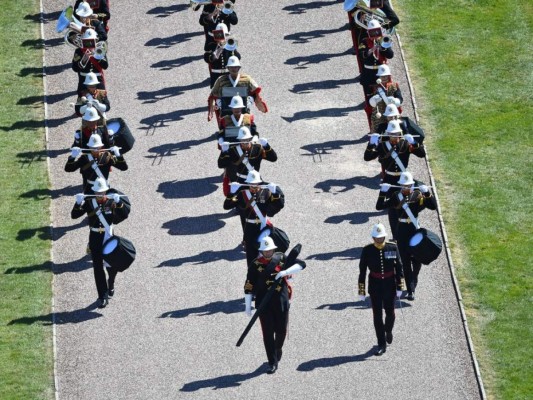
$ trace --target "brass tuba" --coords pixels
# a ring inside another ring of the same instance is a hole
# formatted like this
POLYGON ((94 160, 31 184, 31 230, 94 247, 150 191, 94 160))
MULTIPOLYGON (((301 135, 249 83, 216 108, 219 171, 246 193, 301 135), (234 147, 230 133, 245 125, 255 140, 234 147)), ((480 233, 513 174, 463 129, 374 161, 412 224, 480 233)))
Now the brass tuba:
MULTIPOLYGON (((355 10, 352 15, 356 24, 366 30, 369 22, 372 20, 377 20, 382 26, 389 21, 384 12, 379 9, 370 9, 370 1, 366 0, 359 0, 355 6, 355 10)), ((393 34, 392 29, 389 33, 393 34)))
POLYGON ((82 27, 85 25, 80 21, 73 15, 71 17, 71 21, 64 36, 65 43, 72 47, 77 48, 83 47, 81 38, 82 34, 82 27))

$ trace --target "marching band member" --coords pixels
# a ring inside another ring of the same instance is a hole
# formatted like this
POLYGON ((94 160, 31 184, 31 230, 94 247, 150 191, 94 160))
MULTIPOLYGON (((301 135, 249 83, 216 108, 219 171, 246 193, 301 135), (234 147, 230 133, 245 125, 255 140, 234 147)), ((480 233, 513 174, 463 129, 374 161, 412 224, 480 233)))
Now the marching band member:
POLYGON ((253 136, 258 136, 257 128, 252 114, 246 112, 244 103, 242 97, 238 96, 233 96, 229 105, 229 107, 233 114, 224 116, 220 120, 219 125, 220 129, 216 138, 219 140, 219 144, 230 139, 226 137, 226 128, 247 127, 253 136))
POLYGON ((393 242, 386 242, 387 233, 385 227, 379 223, 374 225, 371 234, 373 243, 364 247, 362 251, 359 266, 358 292, 360 301, 365 301, 365 285, 367 268, 369 272, 368 287, 373 314, 373 319, 378 345, 375 355, 380 356, 386 352, 387 344, 391 344, 393 340, 393 329, 395 318, 394 302, 396 297, 400 298, 405 284, 403 277, 402 264, 397 245, 393 242), (383 310, 385 310, 385 321, 383 321, 383 310))
POLYGON ((258 237, 264 229, 271 225, 270 217, 275 216, 284 206, 285 202, 283 193, 280 187, 273 183, 263 182, 261 178, 260 173, 254 170, 249 172, 244 185, 234 182, 230 184, 231 189, 230 193, 226 198, 223 205, 224 210, 230 210, 236 207, 239 212, 243 229, 244 246, 245 246, 247 262, 249 264, 253 261, 257 254, 258 237))
POLYGON ((110 129, 109 131, 106 126, 102 126, 100 123, 102 116, 98 109, 92 106, 88 106, 86 109, 82 119, 81 129, 76 131, 74 135, 74 142, 72 146, 73 147, 87 148, 88 142, 92 134, 98 134, 102 139, 103 144, 107 149, 113 145, 113 140, 110 129))
POLYGON ((86 1, 94 13, 90 16, 94 18, 92 19, 97 19, 102 22, 103 25, 106 32, 109 32, 108 22, 111 16, 109 6, 109 0, 76 0, 74 7, 75 10, 77 10, 82 2, 86 1))
POLYGON ((89 72, 86 76, 84 82, 86 89, 82 92, 75 105, 75 111, 78 116, 83 116, 88 106, 92 106, 98 109, 102 116, 100 123, 101 126, 105 124, 106 117, 105 112, 110 110, 110 103, 107 95, 107 91, 98 88, 99 82, 95 73, 89 72))
POLYGON ((241 68, 240 60, 235 56, 231 56, 228 60, 227 67, 229 71, 229 75, 223 75, 217 79, 208 99, 208 121, 211 121, 215 112, 215 100, 222 98, 222 89, 225 87, 245 87, 247 91, 247 95, 253 98, 256 106, 258 110, 265 113, 268 112, 268 108, 260 94, 261 88, 250 75, 246 74, 240 72, 241 68))
POLYGON ((112 267, 107 270, 109 277, 106 282, 106 274, 104 270, 103 247, 104 242, 113 235, 113 224, 118 224, 127 218, 130 211, 130 207, 116 190, 110 188, 104 178, 98 177, 90 189, 95 193, 91 197, 81 193, 76 195, 76 202, 71 212, 71 218, 76 219, 86 214, 88 218, 90 232, 89 239, 89 246, 92 258, 94 275, 98 296, 98 308, 105 308, 108 304, 109 300, 114 294, 114 282, 118 271, 112 267))
MULTIPOLYGON (((392 81, 390 67, 385 64, 378 66, 377 75, 377 84, 371 86, 372 93, 369 99, 369 104, 372 108, 370 117, 371 125, 371 131, 375 132, 378 125, 386 121, 387 116, 383 115, 385 109, 388 104, 393 104, 398 108, 403 102, 403 97, 398 83, 392 81)), ((364 110, 368 112, 367 108, 364 110)))
POLYGON ((410 172, 406 171, 401 173, 398 183, 401 187, 401 190, 390 191, 391 185, 387 183, 382 184, 376 207, 377 210, 382 210, 391 207, 398 211, 398 225, 396 235, 399 250, 407 285, 407 300, 414 300, 421 264, 411 253, 409 243, 416 230, 419 228, 418 215, 424 209, 436 210, 436 202, 428 187, 421 182, 414 180, 410 172))
MULTIPOLYGON (((225 40, 221 41, 212 42, 207 45, 207 49, 204 55, 204 60, 209 64, 210 78, 210 87, 212 88, 219 77, 229 73, 226 65, 229 57, 236 56, 240 61, 241 55, 237 50, 236 39, 228 38, 226 33, 225 36, 225 40)), ((225 24, 222 23, 216 26, 216 30, 221 30, 227 33, 227 28, 225 24)))
POLYGON ((209 44, 215 42, 213 31, 219 23, 224 23, 230 33, 231 29, 231 25, 236 25, 238 22, 238 18, 236 13, 233 9, 232 5, 236 0, 230 0, 231 2, 219 0, 220 1, 213 1, 213 4, 208 5, 204 5, 202 13, 200 16, 199 23, 204 27, 205 37, 204 51, 207 51, 209 44))
POLYGON ((73 147, 70 155, 64 168, 66 172, 73 172, 79 169, 83 179, 83 192, 86 194, 92 194, 91 187, 98 177, 104 178, 107 183, 111 167, 115 167, 119 170, 126 171, 128 166, 118 147, 114 146, 106 150, 104 147, 101 137, 97 134, 92 134, 87 145, 91 152, 82 152, 81 147, 73 147))
POLYGON ((253 296, 255 295, 255 303, 258 308, 269 289, 272 285, 277 285, 267 307, 259 316, 263 337, 263 341, 269 365, 266 374, 274 374, 283 355, 283 347, 287 332, 290 303, 293 291, 287 277, 303 270, 307 266, 304 261, 296 259, 296 263, 291 266, 285 265, 286 258, 283 253, 275 252, 276 247, 271 237, 267 236, 261 240, 257 257, 249 264, 246 281, 244 286, 245 300, 245 312, 247 316, 252 316, 252 309, 251 305, 253 296))
POLYGON ((80 98, 85 90, 85 79, 89 73, 94 73, 98 80, 97 89, 105 90, 104 70, 108 68, 109 65, 105 54, 95 54, 95 48, 98 38, 96 32, 92 29, 87 29, 82 35, 82 43, 92 43, 90 47, 76 48, 72 61, 72 70, 78 74, 78 82, 77 93, 80 98))
POLYGON ((80 1, 79 6, 75 9, 75 13, 78 19, 83 25, 81 28, 82 35, 87 29, 93 29, 97 34, 100 41, 107 41, 107 34, 103 23, 98 20, 98 18, 94 18, 94 14, 92 9, 88 2, 84 1, 80 1))

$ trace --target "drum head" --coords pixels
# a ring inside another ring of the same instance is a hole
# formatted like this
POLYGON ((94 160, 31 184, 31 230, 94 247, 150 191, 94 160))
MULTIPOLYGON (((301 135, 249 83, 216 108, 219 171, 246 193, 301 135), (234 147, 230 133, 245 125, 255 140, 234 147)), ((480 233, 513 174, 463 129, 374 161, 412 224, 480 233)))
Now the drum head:
POLYGON ((105 244, 103 250, 103 254, 111 254, 116 248, 118 244, 118 239, 114 237, 112 238, 110 238, 105 244))
POLYGON ((113 130, 113 132, 117 133, 120 131, 121 127, 120 123, 117 121, 108 121, 106 125, 107 125, 107 128, 113 130))
POLYGON ((417 233, 415 233, 410 240, 409 244, 411 247, 415 247, 416 246, 421 242, 423 238, 423 234, 419 232, 417 233))

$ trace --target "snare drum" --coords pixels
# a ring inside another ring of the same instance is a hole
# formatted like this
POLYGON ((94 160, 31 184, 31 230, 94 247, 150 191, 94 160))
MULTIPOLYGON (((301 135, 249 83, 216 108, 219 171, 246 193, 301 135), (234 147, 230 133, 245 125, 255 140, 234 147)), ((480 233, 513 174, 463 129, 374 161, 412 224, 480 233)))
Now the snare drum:
POLYGON ((111 267, 121 272, 122 272, 129 268, 135 259, 136 255, 136 250, 132 242, 122 237, 116 236, 111 236, 103 245, 103 258, 111 267))
POLYGON ((442 242, 438 235, 424 228, 419 228, 410 239, 409 244, 411 254, 420 262, 426 266, 438 258, 442 250, 442 242))
POLYGON ((113 131, 113 144, 120 148, 120 153, 124 154, 131 150, 135 142, 135 139, 132 134, 130 130, 125 122, 122 118, 115 118, 109 119, 106 123, 107 129, 113 131))

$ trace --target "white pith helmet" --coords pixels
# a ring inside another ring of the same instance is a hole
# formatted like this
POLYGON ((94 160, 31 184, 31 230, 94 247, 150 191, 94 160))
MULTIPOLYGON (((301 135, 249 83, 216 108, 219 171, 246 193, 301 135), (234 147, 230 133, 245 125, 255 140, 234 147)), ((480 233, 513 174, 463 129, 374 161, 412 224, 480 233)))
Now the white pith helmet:
POLYGON ((277 247, 274 242, 272 238, 268 236, 264 237, 266 238, 263 238, 260 244, 259 250, 262 251, 266 251, 276 249, 277 247))
POLYGON ((400 116, 399 110, 395 104, 390 104, 388 105, 387 105, 383 114, 384 116, 389 117, 396 117, 400 116))
POLYGON ((238 57, 235 56, 230 56, 226 65, 226 67, 241 67, 240 61, 238 57))
POLYGON ((82 1, 84 2, 81 2, 76 10, 76 14, 81 17, 88 17, 92 15, 94 13, 93 12, 88 2, 82 1))
POLYGON ((387 236, 387 232, 383 224, 379 223, 378 223, 374 225, 372 229, 371 236, 374 238, 382 238, 387 236))
POLYGON ((243 100, 241 96, 235 95, 237 96, 233 96, 229 105, 229 108, 244 108, 244 105, 243 100))
POLYGON ((224 23, 219 23, 218 25, 217 23, 215 30, 222 30, 224 34, 224 36, 225 38, 228 34, 229 33, 227 25, 224 23))
POLYGON ((90 28, 89 27, 83 34, 81 38, 82 40, 93 39, 98 39, 98 36, 95 30, 90 28))
POLYGON ((100 177, 98 177, 94 182, 94 183, 91 188, 93 192, 97 193, 101 192, 105 192, 110 189, 105 179, 100 177))
POLYGON ((94 107, 87 107, 87 108, 82 118, 83 120, 91 122, 96 121, 100 119, 100 116, 97 111, 94 107))
POLYGON ((248 140, 252 139, 252 135, 248 127, 244 126, 239 129, 239 132, 237 136, 237 140, 243 141, 244 140, 248 140))
POLYGON ((86 76, 84 81, 84 85, 89 86, 95 86, 99 84, 98 78, 96 74, 93 72, 88 72, 86 76))
POLYGON ((383 65, 379 65, 377 71, 376 76, 380 77, 383 76, 389 76, 391 75, 391 71, 389 66, 385 64, 381 64, 383 65))
POLYGON ((257 185, 262 183, 262 180, 259 172, 255 170, 248 172, 245 182, 245 183, 250 184, 255 184, 257 185))
POLYGON ((381 25, 378 20, 374 19, 373 19, 368 22, 367 27, 368 30, 373 29, 381 29, 381 25))
POLYGON ((387 133, 401 133, 402 131, 401 124, 400 126, 400 121, 396 120, 392 120, 388 122, 388 124, 386 130, 387 133))
POLYGON ((88 147, 91 148, 97 149, 98 148, 103 147, 103 143, 101 138, 100 135, 96 134, 92 134, 87 144, 88 147))
POLYGON ((398 183, 399 184, 403 186, 412 185, 415 183, 412 174, 408 171, 404 171, 406 172, 402 172, 399 180, 398 183))

